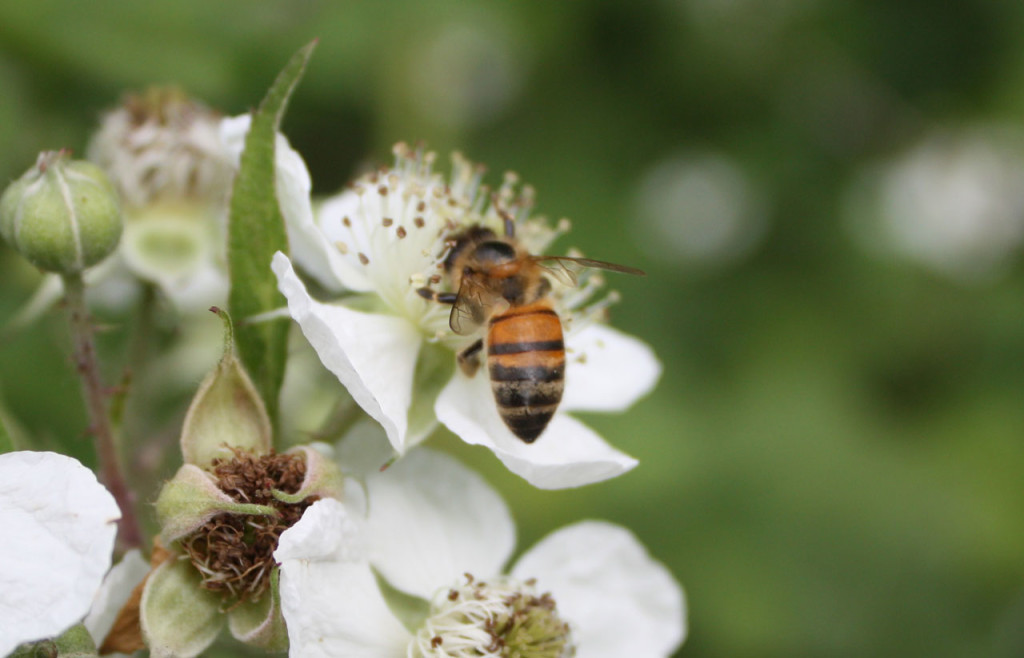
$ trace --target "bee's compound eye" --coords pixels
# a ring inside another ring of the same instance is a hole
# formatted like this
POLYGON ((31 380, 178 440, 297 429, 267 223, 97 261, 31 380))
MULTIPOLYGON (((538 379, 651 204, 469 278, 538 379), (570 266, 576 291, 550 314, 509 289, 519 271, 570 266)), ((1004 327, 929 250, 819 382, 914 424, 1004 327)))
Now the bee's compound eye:
POLYGON ((476 247, 474 254, 476 260, 481 263, 489 265, 498 265, 516 260, 516 252, 513 246, 505 242, 497 241, 489 241, 482 243, 476 247))

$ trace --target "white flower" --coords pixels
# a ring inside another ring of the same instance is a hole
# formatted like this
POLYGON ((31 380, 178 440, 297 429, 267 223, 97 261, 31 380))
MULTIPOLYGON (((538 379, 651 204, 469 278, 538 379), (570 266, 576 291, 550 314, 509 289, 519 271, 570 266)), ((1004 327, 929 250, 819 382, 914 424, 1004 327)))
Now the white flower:
POLYGON ((0 526, 5 529, 0 548, 0 656, 7 655, 20 643, 57 636, 82 619, 87 613, 104 576, 109 568, 120 512, 113 498, 91 471, 72 458, 54 453, 20 451, 0 455, 0 526))
MULTIPOLYGON (((179 311, 194 312, 225 303, 228 287, 226 252, 227 211, 232 182, 237 171, 251 116, 224 118, 178 90, 157 88, 138 96, 128 96, 122 106, 107 114, 89 146, 88 157, 106 171, 122 196, 125 228, 116 266, 108 270, 97 284, 123 280, 125 270, 138 279, 157 285, 179 311)), ((311 217, 310 190, 312 185, 304 162, 280 133, 276 142, 276 190, 282 213, 296 226, 311 217)), ((91 294, 101 303, 124 305, 123 282, 116 292, 106 295, 102 285, 91 294)))
POLYGON ((287 257, 279 253, 272 264, 291 313, 327 368, 339 378, 362 408, 383 426, 393 450, 400 455, 425 438, 439 420, 468 443, 487 446, 513 471, 540 488, 572 487, 611 478, 633 468, 635 460, 609 446, 603 439, 565 411, 622 411, 651 389, 660 375, 660 365, 647 345, 595 321, 609 300, 588 304, 601 285, 601 276, 585 271, 577 289, 553 281, 552 300, 564 327, 567 358, 564 396, 558 410, 537 442, 529 445, 514 436, 500 418, 484 368, 472 378, 455 368, 455 353, 471 344, 477 336, 457 336, 447 327, 451 307, 424 299, 416 290, 431 284, 440 290, 442 266, 452 235, 477 224, 503 234, 503 214, 515 218, 516 237, 531 254, 541 254, 568 223, 563 221, 556 232, 540 218, 530 217, 532 189, 516 190, 516 178, 510 174, 495 192, 480 184, 482 169, 456 155, 450 181, 432 171, 433 156, 398 145, 396 165, 359 179, 351 188, 321 205, 314 221, 291 226, 306 250, 295 252, 295 261, 327 290, 355 292, 335 303, 322 303, 312 298, 287 257))
POLYGON ((685 638, 685 604, 681 588, 664 566, 652 559, 629 531, 609 523, 589 521, 562 528, 535 545, 507 571, 502 569, 514 549, 514 527, 504 502, 480 477, 449 457, 423 449, 367 480, 367 512, 329 499, 313 504, 297 524, 282 534, 275 557, 281 564, 282 609, 289 629, 290 656, 308 658, 349 655, 377 658, 507 655, 495 651, 504 645, 524 658, 569 655, 573 649, 577 658, 652 658, 669 656, 685 638), (388 587, 379 587, 374 572, 387 581, 388 587))
POLYGON ((855 237, 869 250, 901 256, 959 282, 968 284, 991 282, 1009 269, 1024 242, 1024 136, 1018 129, 981 125, 955 131, 934 131, 910 149, 887 162, 866 168, 850 187, 846 201, 847 222, 855 237))

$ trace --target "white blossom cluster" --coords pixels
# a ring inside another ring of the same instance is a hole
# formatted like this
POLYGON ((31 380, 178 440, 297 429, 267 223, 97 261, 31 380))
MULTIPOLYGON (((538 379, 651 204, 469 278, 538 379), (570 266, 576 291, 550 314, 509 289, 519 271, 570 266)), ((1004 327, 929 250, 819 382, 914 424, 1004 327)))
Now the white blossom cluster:
MULTIPOLYGON (((516 533, 511 511, 495 490, 458 460, 420 445, 442 425, 468 444, 485 446, 511 471, 540 489, 557 489, 592 484, 627 472, 638 464, 572 415, 576 411, 622 412, 655 386, 662 368, 648 345, 604 324, 603 275, 547 276, 547 298, 565 333, 564 396, 540 437, 530 444, 516 437, 499 414, 485 366, 472 376, 457 365, 457 355, 484 334, 458 335, 449 328, 450 306, 425 297, 424 289, 458 294, 444 266, 457 236, 477 227, 501 236, 510 224, 523 251, 544 255, 569 223, 552 227, 532 213, 533 192, 509 174, 496 189, 485 186, 482 169, 456 154, 449 176, 437 172, 432 153, 397 145, 395 164, 359 178, 338 195, 314 203, 306 164, 281 135, 276 144, 276 192, 291 242, 291 255, 279 253, 269 262, 290 315, 322 363, 347 389, 362 418, 332 446, 302 447, 274 456, 265 414, 247 377, 228 357, 199 389, 181 432, 185 464, 155 503, 167 556, 147 561, 131 550, 111 569, 119 507, 89 469, 68 456, 24 451, 0 454, 0 518, 6 538, 0 545, 0 656, 11 654, 20 644, 57 637, 83 620, 98 646, 120 621, 134 588, 142 592, 139 628, 153 657, 201 655, 226 623, 236 639, 298 658, 490 656, 610 658, 614 656, 669 657, 686 636, 685 597, 674 578, 627 529, 603 521, 583 521, 556 531, 515 559, 516 533), (227 605, 204 590, 189 606, 180 605, 187 588, 221 586, 220 557, 194 533, 225 531, 214 520, 228 514, 261 531, 289 505, 302 504, 300 518, 279 535, 271 564, 260 567, 260 595, 227 605), (227 485, 254 468, 298 469, 301 488, 256 488, 267 499, 240 499, 227 485), (224 466, 254 445, 253 455, 233 470, 224 466)), ((230 186, 250 124, 248 117, 222 118, 175 97, 174 111, 146 118, 137 107, 112 113, 90 151, 119 187, 127 205, 123 247, 90 279, 95 290, 134 278, 155 285, 183 314, 224 300, 227 287, 224 230, 230 186)))

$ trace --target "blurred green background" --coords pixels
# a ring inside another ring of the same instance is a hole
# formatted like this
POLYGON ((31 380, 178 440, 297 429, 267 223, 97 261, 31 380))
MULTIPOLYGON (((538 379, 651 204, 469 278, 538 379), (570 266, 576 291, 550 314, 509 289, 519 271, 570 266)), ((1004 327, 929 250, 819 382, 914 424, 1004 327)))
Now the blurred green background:
MULTIPOLYGON (((506 472, 491 456, 444 437, 436 440, 483 470, 506 495, 520 524, 521 549, 560 525, 585 517, 607 518, 630 526, 687 588, 690 634, 679 654, 687 657, 1021 656, 1024 648, 1024 276, 1018 253, 1024 236, 1024 4, 998 1, 680 0, 553 3, 431 2, 37 2, 0 3, 0 179, 19 177, 40 150, 69 146, 81 153, 102 111, 116 104, 124 91, 173 82, 228 114, 242 113, 257 103, 286 58, 314 36, 321 39, 308 72, 292 101, 283 129, 310 166, 317 194, 332 193, 366 162, 389 163, 392 142, 422 140, 443 155, 455 148, 488 165, 492 184, 509 168, 537 187, 539 212, 575 221, 570 242, 592 256, 646 268, 646 280, 614 280, 624 299, 613 311, 614 324, 651 342, 666 367, 657 391, 625 414, 584 419, 642 463, 624 478, 578 490, 540 493, 506 472)), ((53 347, 67 340, 61 316, 51 312, 37 328, 0 344, 0 385, 7 409, 43 447, 60 448, 93 463, 69 360, 53 347)), ((36 275, 0 246, 0 323, 8 320, 33 291, 36 275)), ((103 348, 116 353, 121 334, 113 325, 103 348)))

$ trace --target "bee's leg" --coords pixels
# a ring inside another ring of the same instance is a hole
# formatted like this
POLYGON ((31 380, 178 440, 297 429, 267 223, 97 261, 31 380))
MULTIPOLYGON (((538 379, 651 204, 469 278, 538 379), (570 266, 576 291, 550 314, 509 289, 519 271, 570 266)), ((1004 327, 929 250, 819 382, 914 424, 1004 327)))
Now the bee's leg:
POLYGON ((457 298, 457 294, 449 292, 437 292, 428 287, 418 288, 417 293, 422 297, 430 301, 433 301, 444 304, 454 304, 457 298))
POLYGON ((507 212, 498 210, 500 213, 503 220, 504 232, 506 237, 511 238, 515 238, 515 221, 512 215, 507 212))
POLYGON ((538 282, 531 287, 526 289, 522 297, 522 303, 527 304, 536 302, 542 300, 550 294, 552 289, 552 285, 550 281, 547 277, 540 277, 538 282))
POLYGON ((465 349, 458 353, 457 358, 457 362, 461 369, 468 377, 472 377, 479 367, 480 363, 479 355, 483 347, 483 340, 479 339, 465 349))

